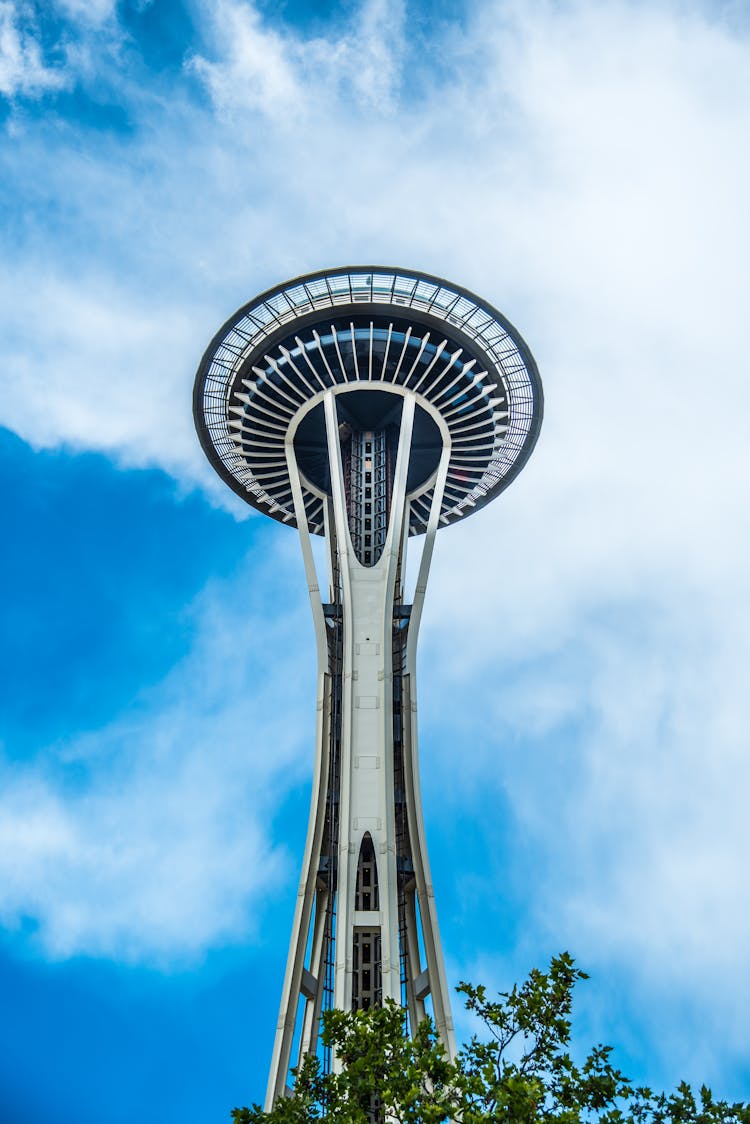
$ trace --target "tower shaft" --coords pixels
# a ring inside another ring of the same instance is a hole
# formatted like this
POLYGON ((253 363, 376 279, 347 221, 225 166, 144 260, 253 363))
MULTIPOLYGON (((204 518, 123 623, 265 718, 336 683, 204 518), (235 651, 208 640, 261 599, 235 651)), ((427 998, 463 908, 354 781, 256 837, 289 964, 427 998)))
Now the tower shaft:
POLYGON ((393 998, 403 1006, 411 1034, 428 1012, 449 1055, 455 1047, 422 818, 417 756, 416 645, 436 531, 479 510, 508 486, 527 461, 538 437, 543 412, 542 387, 535 361, 522 337, 500 312, 467 290, 424 273, 383 266, 354 266, 311 273, 270 289, 240 308, 218 332, 204 354, 194 384, 194 413, 201 444, 221 479, 250 505, 274 519, 298 527, 313 616, 318 666, 314 773, 310 816, 266 1101, 267 1109, 287 1088, 290 1072, 306 1054, 319 1054, 325 1071, 338 1065, 319 1044, 320 1015, 328 1006, 355 1011, 393 998), (407 603, 404 577, 408 536, 424 536, 412 604, 407 603), (328 593, 321 594, 310 536, 325 537, 329 569, 328 593))
MULTIPOLYGON (((367 431, 341 422, 333 388, 322 396, 331 488, 325 499, 325 529, 330 575, 329 600, 323 602, 313 557, 294 440, 295 426, 287 433, 285 452, 315 626, 318 660, 318 684, 315 770, 309 825, 266 1100, 267 1109, 286 1090, 289 1068, 317 1050, 321 1012, 329 1005, 343 1010, 365 1008, 391 998, 405 1006, 412 1033, 425 1014, 428 995, 439 1035, 450 1053, 454 1050, 453 1030, 424 834, 418 778, 415 668, 417 634, 450 456, 450 434, 441 426, 443 440, 413 604, 404 603, 404 573, 409 514, 407 487, 417 397, 403 389, 400 422, 367 431)), ((335 1059, 323 1058, 324 1066, 336 1065, 335 1059)))

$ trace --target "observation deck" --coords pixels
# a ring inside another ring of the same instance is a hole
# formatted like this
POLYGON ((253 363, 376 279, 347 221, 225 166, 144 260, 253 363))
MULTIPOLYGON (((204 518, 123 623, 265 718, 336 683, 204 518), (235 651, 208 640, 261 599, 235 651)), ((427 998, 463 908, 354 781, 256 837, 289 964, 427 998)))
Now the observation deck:
POLYGON ((439 525, 454 523, 494 498, 517 476, 535 445, 542 418, 542 388, 535 361, 520 334, 496 309, 464 289, 420 272, 368 265, 315 272, 269 290, 237 311, 215 336, 201 361, 195 384, 194 411, 201 444, 217 472, 234 491, 255 508, 282 522, 297 525, 285 447, 293 442, 309 532, 324 535, 325 506, 332 492, 322 399, 329 390, 335 395, 342 441, 348 432, 381 434, 398 425, 404 397, 411 392, 416 402, 406 493, 409 503, 408 534, 426 532, 442 447, 451 449, 440 508, 439 525))

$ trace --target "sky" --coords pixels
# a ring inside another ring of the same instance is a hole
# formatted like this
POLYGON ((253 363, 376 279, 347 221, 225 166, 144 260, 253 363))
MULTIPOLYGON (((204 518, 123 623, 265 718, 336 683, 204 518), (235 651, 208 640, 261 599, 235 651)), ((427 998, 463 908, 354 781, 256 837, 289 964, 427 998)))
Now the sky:
MULTIPOLYGON (((293 531, 252 512, 215 478, 198 445, 191 418, 192 379, 207 343, 233 311, 263 289, 309 270, 361 262, 425 270, 472 289, 501 310, 529 342, 545 383, 546 415, 539 443, 523 473, 497 501, 438 536, 420 642, 420 757, 428 839, 449 978, 504 989, 566 948, 592 977, 580 990, 575 1043, 612 1042, 621 1068, 660 1089, 704 1080, 721 1096, 750 1099, 750 994, 748 609, 750 147, 750 10, 745 3, 692 0, 437 0, 285 0, 0 0, 0 447, 3 523, 0 635, 0 1121, 10 1124, 210 1124, 264 1095, 308 810, 314 727, 314 641, 298 543, 293 531)), ((459 1039, 472 1029, 456 1000, 459 1039)))

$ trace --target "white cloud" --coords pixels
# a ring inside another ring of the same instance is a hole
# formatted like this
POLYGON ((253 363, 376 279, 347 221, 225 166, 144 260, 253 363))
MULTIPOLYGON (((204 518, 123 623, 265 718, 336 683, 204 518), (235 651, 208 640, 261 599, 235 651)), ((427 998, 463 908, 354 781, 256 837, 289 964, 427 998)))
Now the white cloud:
POLYGON ((263 27, 259 13, 251 5, 222 0, 214 9, 217 31, 228 57, 217 63, 197 57, 191 63, 206 83, 219 110, 238 109, 259 110, 271 116, 286 113, 305 99, 287 46, 280 35, 263 27))
MULTIPOLYGON (((114 19, 116 12, 116 0, 54 0, 55 6, 67 17, 85 26, 99 26, 114 19)), ((149 0, 139 6, 144 7, 148 5, 149 0)))
POLYGON ((36 923, 36 945, 52 959, 82 954, 171 967, 198 959, 210 948, 246 940, 256 932, 258 915, 276 885, 286 882, 298 860, 270 841, 272 820, 280 801, 305 775, 311 750, 308 717, 314 706, 314 684, 301 647, 290 643, 290 637, 306 636, 308 622, 289 610, 269 621, 262 611, 263 599, 284 577, 290 583, 300 576, 282 550, 264 566, 247 560, 234 580, 205 591, 193 609, 199 626, 194 648, 162 684, 149 691, 106 727, 52 747, 36 763, 5 768, 0 803, 0 921, 11 929, 28 917, 36 923), (265 659, 268 646, 280 653, 270 667, 265 659))
POLYGON ((193 323, 201 314, 190 306, 180 307, 166 297, 156 318, 152 305, 116 278, 79 277, 73 283, 56 271, 51 277, 28 268, 3 283, 7 321, 5 354, 4 423, 37 448, 54 446, 63 441, 77 449, 96 448, 136 465, 159 464, 181 479, 196 479, 204 470, 203 459, 192 432, 190 386, 201 341, 193 323))
POLYGON ((403 82, 403 68, 407 50, 405 41, 407 26, 403 0, 368 0, 357 13, 353 28, 348 36, 341 41, 331 71, 348 76, 361 103, 370 109, 393 110, 403 82))
POLYGON ((67 84, 66 77, 60 69, 45 65, 39 40, 33 35, 28 6, 15 0, 0 0, 0 95, 10 98, 19 95, 37 97, 48 91, 62 88, 67 84))
POLYGON ((325 113, 346 111, 346 100, 351 97, 365 107, 389 108, 399 89, 404 15, 401 0, 366 0, 356 12, 349 26, 327 38, 303 37, 293 31, 283 34, 265 26, 255 6, 242 0, 217 0, 210 10, 209 27, 216 47, 213 60, 197 54, 189 64, 205 83, 218 110, 242 128, 248 112, 258 111, 290 130, 298 130, 304 121, 320 120, 325 113))

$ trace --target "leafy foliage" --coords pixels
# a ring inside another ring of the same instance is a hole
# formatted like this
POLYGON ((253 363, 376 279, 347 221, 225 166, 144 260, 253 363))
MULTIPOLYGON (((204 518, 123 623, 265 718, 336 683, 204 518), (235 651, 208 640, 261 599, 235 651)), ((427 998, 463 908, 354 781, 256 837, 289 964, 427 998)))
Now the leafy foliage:
POLYGON ((392 1000, 380 1008, 356 1012, 328 1011, 323 1017, 322 1042, 333 1049, 341 1064, 339 1073, 323 1074, 317 1057, 307 1057, 297 1071, 294 1092, 265 1113, 257 1106, 232 1110, 233 1124, 301 1124, 325 1118, 338 1124, 368 1124, 378 1119, 394 1124, 668 1124, 750 1124, 750 1105, 717 1101, 704 1085, 696 1096, 685 1082, 671 1095, 636 1086, 610 1063, 611 1047, 595 1045, 581 1066, 576 1064, 569 1053, 573 991, 579 981, 587 978, 566 952, 552 960, 547 972, 533 970, 525 982, 491 1002, 484 987, 460 984, 467 1008, 478 1016, 486 1033, 472 1038, 451 1063, 429 1018, 420 1025, 413 1040, 404 1034, 404 1013, 392 1000))

